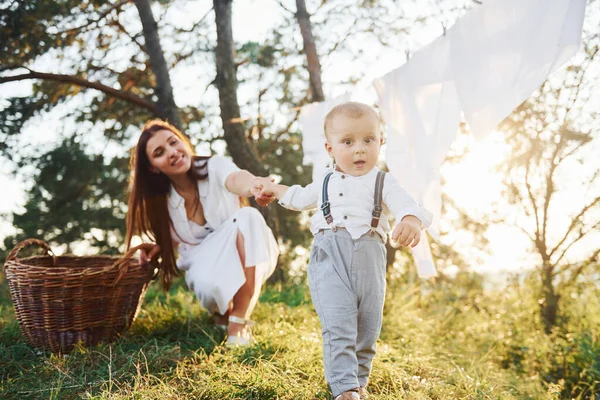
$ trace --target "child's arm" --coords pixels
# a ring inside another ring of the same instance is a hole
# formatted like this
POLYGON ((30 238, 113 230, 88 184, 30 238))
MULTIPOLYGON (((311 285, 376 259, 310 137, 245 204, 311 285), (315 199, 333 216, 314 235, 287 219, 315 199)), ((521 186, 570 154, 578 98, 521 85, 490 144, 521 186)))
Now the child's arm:
POLYGON ((270 195, 274 196, 279 200, 280 200, 284 197, 287 192, 289 188, 289 186, 285 185, 272 183, 272 184, 265 185, 261 194, 264 195, 270 195))
POLYGON ((286 208, 297 211, 310 210, 317 207, 318 197, 318 193, 314 182, 304 187, 297 185, 289 186, 268 182, 263 185, 261 195, 268 196, 270 195, 275 196, 279 200, 279 204, 286 208))
POLYGON ((392 234, 392 239, 402 245, 410 245, 414 247, 419 243, 420 239, 421 229, 427 228, 432 223, 432 214, 428 211, 420 207, 408 192, 401 187, 393 177, 388 173, 385 180, 383 195, 384 202, 395 218, 397 224, 392 234))

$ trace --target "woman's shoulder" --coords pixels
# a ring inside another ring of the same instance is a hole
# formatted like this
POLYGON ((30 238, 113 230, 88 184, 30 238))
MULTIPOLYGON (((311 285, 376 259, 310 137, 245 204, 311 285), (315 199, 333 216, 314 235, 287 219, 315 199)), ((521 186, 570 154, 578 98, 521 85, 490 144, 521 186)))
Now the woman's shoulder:
POLYGON ((232 159, 231 157, 218 155, 212 155, 207 161, 207 167, 210 175, 211 170, 213 173, 218 172, 216 173, 225 172, 233 172, 239 169, 232 159))
POLYGON ((227 163, 233 163, 232 158, 227 156, 217 155, 213 155, 209 157, 204 157, 206 158, 206 162, 210 165, 220 164, 227 163))
POLYGON ((205 168, 207 179, 212 182, 216 182, 223 187, 225 185, 225 181, 230 174, 239 171, 240 169, 232 160, 230 157, 217 155, 214 155, 206 160, 206 168, 205 168))

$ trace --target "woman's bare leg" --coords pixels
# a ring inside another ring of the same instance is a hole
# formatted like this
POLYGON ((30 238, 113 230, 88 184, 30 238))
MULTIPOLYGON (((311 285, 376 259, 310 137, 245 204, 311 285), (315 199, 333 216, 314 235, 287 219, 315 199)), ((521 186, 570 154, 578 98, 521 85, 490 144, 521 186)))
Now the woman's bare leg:
POLYGON ((228 318, 230 314, 232 308, 233 302, 231 301, 225 314, 220 314, 217 312, 214 313, 213 316, 214 323, 217 325, 223 325, 227 326, 228 322, 228 318))
MULTIPOLYGON (((236 317, 245 318, 249 317, 248 310, 256 291, 255 278, 255 266, 245 267, 245 260, 244 237, 238 230, 236 245, 246 279, 246 281, 240 288, 233 298, 233 306, 229 314, 236 317)), ((228 329, 228 335, 235 335, 243 329, 245 325, 232 322, 229 322, 228 329)))

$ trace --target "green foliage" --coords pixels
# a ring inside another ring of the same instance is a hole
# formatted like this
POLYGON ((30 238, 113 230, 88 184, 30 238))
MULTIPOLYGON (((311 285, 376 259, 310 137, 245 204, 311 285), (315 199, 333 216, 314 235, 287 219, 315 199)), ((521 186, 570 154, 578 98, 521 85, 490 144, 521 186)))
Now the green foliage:
POLYGON ((43 239, 53 246, 74 243, 86 239, 91 246, 102 252, 109 253, 116 253, 124 235, 124 221, 126 209, 127 165, 128 160, 124 158, 117 158, 107 161, 102 156, 88 155, 77 137, 63 141, 62 145, 42 155, 33 162, 37 171, 32 188, 28 194, 24 212, 13 214, 14 225, 19 228, 18 234, 5 239, 5 249, 11 249, 18 241, 33 237, 43 239))
POLYGON ((5 106, 0 111, 0 152, 9 159, 13 159, 16 152, 15 149, 18 142, 16 137, 21 131, 24 125, 40 107, 41 93, 36 95, 27 97, 13 97, 7 100, 5 106))
POLYGON ((236 54, 238 58, 242 57, 246 57, 249 62, 256 64, 261 67, 269 68, 275 65, 279 55, 277 50, 272 44, 262 45, 256 42, 246 42, 239 47, 236 54))
POLYGON ((71 0, 52 1, 48 0, 14 0, 16 1, 4 2, 0 7, 3 13, 0 13, 0 53, 3 66, 23 65, 41 55, 54 48, 60 49, 72 44, 75 37, 73 33, 67 32, 57 35, 50 34, 48 28, 54 25, 61 16, 68 15, 71 8, 75 7, 79 2, 71 0))
POLYGON ((550 335, 544 334, 542 325, 530 317, 536 312, 532 297, 529 307, 513 310, 510 326, 510 334, 505 337, 500 348, 504 354, 500 364, 505 368, 513 369, 523 376, 535 374, 550 386, 559 387, 562 398, 592 398, 600 393, 600 318, 597 311, 600 307, 599 288, 589 285, 584 290, 586 301, 582 302, 581 294, 576 292, 582 288, 572 288, 561 295, 572 300, 563 302, 562 324, 555 328, 550 335), (534 333, 527 327, 531 322, 538 326, 534 333))

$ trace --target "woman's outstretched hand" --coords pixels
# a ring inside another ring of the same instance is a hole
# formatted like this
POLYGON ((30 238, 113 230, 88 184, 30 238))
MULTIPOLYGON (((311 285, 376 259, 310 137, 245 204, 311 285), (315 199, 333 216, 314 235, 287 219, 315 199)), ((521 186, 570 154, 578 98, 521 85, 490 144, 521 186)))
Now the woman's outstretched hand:
POLYGON ((262 207, 266 207, 275 199, 274 195, 267 190, 268 186, 275 180, 273 178, 265 177, 256 177, 252 182, 250 190, 251 193, 254 197, 257 204, 262 207))
POLYGON ((144 264, 148 263, 159 254, 161 248, 157 245, 155 245, 149 253, 147 253, 142 249, 139 250, 140 254, 139 259, 140 264, 144 264))

